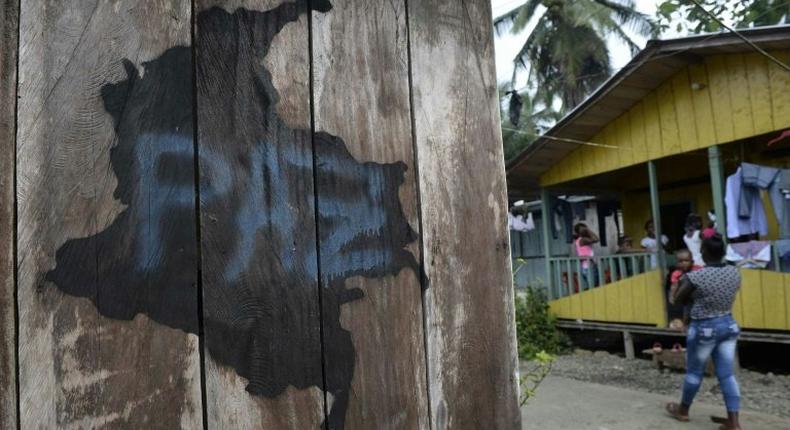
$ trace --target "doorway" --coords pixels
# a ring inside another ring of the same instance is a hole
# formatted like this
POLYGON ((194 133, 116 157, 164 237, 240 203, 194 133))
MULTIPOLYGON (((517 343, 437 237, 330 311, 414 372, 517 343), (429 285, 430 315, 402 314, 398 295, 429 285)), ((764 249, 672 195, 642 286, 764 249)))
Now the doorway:
POLYGON ((686 248, 683 238, 685 231, 685 224, 687 216, 692 212, 692 203, 688 202, 680 202, 662 205, 660 205, 662 234, 666 235, 669 240, 669 248, 672 252, 678 249, 686 248))

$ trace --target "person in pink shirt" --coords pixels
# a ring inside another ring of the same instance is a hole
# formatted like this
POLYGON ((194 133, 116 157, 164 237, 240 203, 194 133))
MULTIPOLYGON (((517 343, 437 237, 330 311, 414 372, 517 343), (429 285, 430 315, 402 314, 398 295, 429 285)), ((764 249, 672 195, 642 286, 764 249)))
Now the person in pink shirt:
POLYGON ((592 261, 594 254, 593 244, 599 242, 598 236, 589 229, 585 223, 577 223, 574 227, 574 234, 575 238, 574 242, 577 256, 584 258, 590 258, 582 261, 581 265, 586 289, 596 286, 596 277, 594 261, 592 261))

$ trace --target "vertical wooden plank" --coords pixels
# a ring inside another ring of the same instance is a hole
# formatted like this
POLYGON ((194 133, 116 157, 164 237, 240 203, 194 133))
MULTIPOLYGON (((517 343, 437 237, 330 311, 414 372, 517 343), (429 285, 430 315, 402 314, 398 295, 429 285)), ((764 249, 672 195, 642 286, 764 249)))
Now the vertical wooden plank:
POLYGON ((620 281, 619 303, 620 305, 619 313, 622 321, 627 322, 634 322, 634 308, 633 304, 634 300, 634 284, 632 278, 628 278, 620 281))
MULTIPOLYGON (((790 94, 787 90, 790 85, 790 74, 784 69, 772 62, 768 62, 769 77, 771 96, 771 105, 774 130, 790 127, 790 94)), ((778 59, 786 64, 790 61, 790 51, 778 51, 773 53, 778 59)))
POLYGON ((505 181, 494 68, 490 1, 485 0, 408 1, 408 16, 411 51, 413 103, 422 219, 424 265, 430 286, 425 293, 429 388, 433 429, 458 428, 520 428, 520 417, 516 389, 516 357, 513 304, 507 243, 505 181), (465 240, 453 240, 461 235, 465 240))
POLYGON ((753 270, 746 269, 741 270, 742 280, 742 286, 739 294, 741 298, 742 306, 742 326, 758 329, 756 328, 763 328, 764 324, 763 309, 763 303, 760 272, 759 270, 753 270))
MULTIPOLYGON (((313 158, 310 111, 309 38, 307 1, 258 0, 251 1, 198 0, 195 5, 196 62, 203 294, 205 343, 207 412, 209 428, 318 428, 324 420, 324 406, 313 178, 313 158)), ((347 352, 351 345, 344 343, 337 347, 347 352)))
POLYGON ((681 152, 680 138, 677 115, 675 108, 674 94, 672 88, 673 84, 671 80, 658 87, 656 91, 659 111, 659 119, 661 128, 662 156, 677 154, 681 152))
POLYGON ((784 293, 785 301, 785 307, 786 311, 785 316, 785 330, 790 330, 790 311, 790 294, 790 275, 786 274, 783 274, 784 293))
POLYGON ((662 279, 663 272, 659 270, 655 270, 644 274, 647 291, 649 322, 661 327, 667 326, 666 315, 666 300, 664 297, 664 287, 662 279))
MULTIPOLYGON (((691 151, 699 147, 696 126, 693 103, 691 95, 691 91, 688 75, 688 69, 683 69, 676 74, 672 79, 672 90, 674 97, 674 105, 678 123, 679 141, 681 152, 686 152, 691 151)), ((706 126, 704 123, 699 126, 706 126)))
POLYGON ((14 152, 16 125, 15 117, 17 74, 16 76, 18 31, 19 0, 10 0, 0 3, 0 234, 0 396, 0 429, 15 429, 17 424, 16 369, 16 348, 14 262, 14 152))
POLYGON ((636 156, 635 155, 636 148, 631 136, 631 124, 628 114, 622 114, 616 121, 616 129, 615 140, 617 141, 620 148, 620 158, 621 166, 629 166, 635 163, 636 156))
POLYGON ((729 88, 728 73, 724 56, 718 55, 705 58, 705 63, 708 78, 714 123, 713 124, 716 135, 716 142, 721 143, 731 142, 734 139, 733 114, 729 88))
POLYGON ((733 130, 734 128, 735 139, 739 139, 755 135, 754 130, 753 113, 751 109, 749 82, 747 78, 746 68, 742 54, 727 54, 725 57, 726 71, 729 84, 730 100, 732 108, 733 130))
POLYGON ((611 284, 600 287, 604 292, 605 299, 606 309, 605 313, 607 321, 619 321, 619 290, 620 284, 611 284))
POLYGON ((65 5, 33 0, 21 4, 17 162, 20 407, 22 428, 200 428, 202 421, 198 341, 197 250, 195 214, 190 6, 189 0, 77 1, 65 5))
POLYGON ((582 318, 582 311, 581 298, 580 294, 573 294, 570 298, 570 307, 571 311, 570 312, 571 318, 576 319, 582 318))
POLYGON ((771 88, 769 80, 769 76, 768 59, 759 53, 754 52, 743 55, 746 66, 750 104, 754 127, 754 134, 763 134, 774 130, 773 123, 773 118, 771 108, 771 88))
POLYGON ((591 290, 593 298, 594 308, 594 319, 598 321, 607 321, 607 315, 606 292, 603 287, 599 287, 591 290))
POLYGON ((645 273, 632 278, 633 300, 633 305, 636 322, 647 323, 648 303, 647 286, 645 281, 646 277, 645 273))
POLYGON ((608 171, 616 169, 623 165, 622 152, 620 145, 616 138, 615 122, 610 122, 599 134, 601 138, 600 142, 609 146, 613 146, 618 148, 602 148, 604 149, 603 153, 605 157, 604 162, 604 169, 608 171))
POLYGON ((648 150, 646 141, 644 117, 644 104, 640 101, 633 106, 629 112, 629 118, 631 135, 631 139, 633 143, 634 155, 634 163, 640 163, 646 161, 648 158, 648 150))
POLYGON ((581 305, 581 309, 582 319, 586 320, 590 320, 594 319, 594 304, 592 299, 591 292, 584 292, 579 294, 581 305))
POLYGON ((644 119, 645 141, 647 149, 648 160, 653 160, 662 157, 665 152, 662 146, 662 139, 661 135, 662 129, 660 121, 657 95, 657 91, 653 91, 646 95, 643 101, 644 107, 644 119))
POLYGON ((770 271, 761 271, 761 284, 764 321, 764 329, 785 330, 786 326, 787 311, 785 294, 786 294, 783 277, 786 276, 780 272, 770 271))
POLYGON ((688 70, 689 74, 690 84, 697 84, 699 88, 691 91, 691 99, 693 106, 695 124, 700 125, 696 127, 698 148, 703 148, 712 145, 716 142, 716 137, 712 107, 711 92, 708 80, 706 66, 702 63, 690 65, 688 70))
MULTIPOLYGON (((328 133, 345 142, 344 151, 367 166, 358 172, 360 184, 371 188, 384 178, 384 187, 359 196, 349 189, 350 171, 340 164, 337 155, 316 146, 317 166, 320 263, 325 318, 338 311, 327 306, 343 300, 350 290, 358 289, 365 297, 342 306, 341 328, 350 331, 355 353, 353 375, 345 421, 348 428, 382 428, 393 426, 416 429, 429 427, 421 284, 419 273, 418 208, 411 123, 405 1, 367 0, 363 5, 357 0, 334 0, 332 12, 313 14, 313 51, 315 128, 318 133, 328 133), (349 205, 340 199, 358 198, 353 207, 364 216, 350 240, 359 244, 351 249, 337 242, 337 236, 345 234, 338 226, 350 231, 354 225, 347 223, 349 205), (351 272, 353 278, 345 280, 325 276, 336 268, 351 272), (365 267, 368 260, 382 266, 369 269, 365 267)), ((344 372, 346 357, 327 354, 324 359, 327 382, 344 372)), ((324 351, 333 351, 337 322, 325 321, 324 351)), ((330 418, 329 426, 341 426, 330 418)), ((342 399, 334 396, 335 406, 342 399)))

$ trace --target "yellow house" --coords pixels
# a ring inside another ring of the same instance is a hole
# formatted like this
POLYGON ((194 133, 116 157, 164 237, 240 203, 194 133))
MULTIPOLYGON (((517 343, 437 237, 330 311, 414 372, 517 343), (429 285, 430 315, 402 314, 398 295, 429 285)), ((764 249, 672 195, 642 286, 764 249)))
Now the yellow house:
MULTIPOLYGON (((743 162, 784 169, 790 167, 790 134, 782 135, 790 126, 790 35, 790 25, 744 30, 741 34, 765 52, 761 52, 731 33, 710 34, 671 40, 651 41, 634 59, 506 166, 511 199, 540 199, 541 212, 548 222, 541 222, 543 278, 535 281, 547 286, 552 311, 560 318, 601 324, 629 324, 663 328, 667 326, 666 272, 672 261, 671 253, 613 252, 611 240, 606 249, 597 249, 593 273, 585 272, 583 259, 574 256, 570 244, 566 255, 558 255, 551 239, 559 225, 556 202, 586 201, 586 209, 605 200, 616 202, 609 221, 616 223, 616 237, 630 237, 637 249, 647 220, 655 220, 656 237, 668 236, 670 250, 683 247, 684 219, 691 212, 698 213, 707 224, 710 209, 716 214, 716 229, 726 234, 728 223, 737 222, 727 218, 725 178, 735 173, 743 162)), ((734 309, 735 317, 748 331, 779 334, 790 329, 790 272, 777 246, 782 231, 765 191, 761 191, 768 226, 758 240, 771 242, 771 258, 762 269, 742 269, 743 285, 734 309)))

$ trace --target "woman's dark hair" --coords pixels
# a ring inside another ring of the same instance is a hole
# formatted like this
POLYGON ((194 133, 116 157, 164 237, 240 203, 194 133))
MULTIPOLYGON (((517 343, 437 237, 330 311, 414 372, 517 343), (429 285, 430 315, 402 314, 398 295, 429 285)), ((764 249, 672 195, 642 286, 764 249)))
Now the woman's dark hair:
POLYGON ((688 232, 692 232, 696 230, 702 230, 702 219, 698 214, 692 213, 687 216, 685 224, 685 230, 688 232))
POLYGON ((725 254, 725 245, 722 236, 717 233, 710 237, 703 240, 701 246, 701 252, 706 263, 720 263, 725 254))
POLYGON ((586 224, 582 223, 576 223, 573 228, 574 236, 578 238, 579 236, 580 238, 580 232, 582 228, 587 228, 586 224))
POLYGON ((645 222, 644 226, 644 230, 647 230, 649 225, 653 224, 653 219, 649 219, 645 222))

